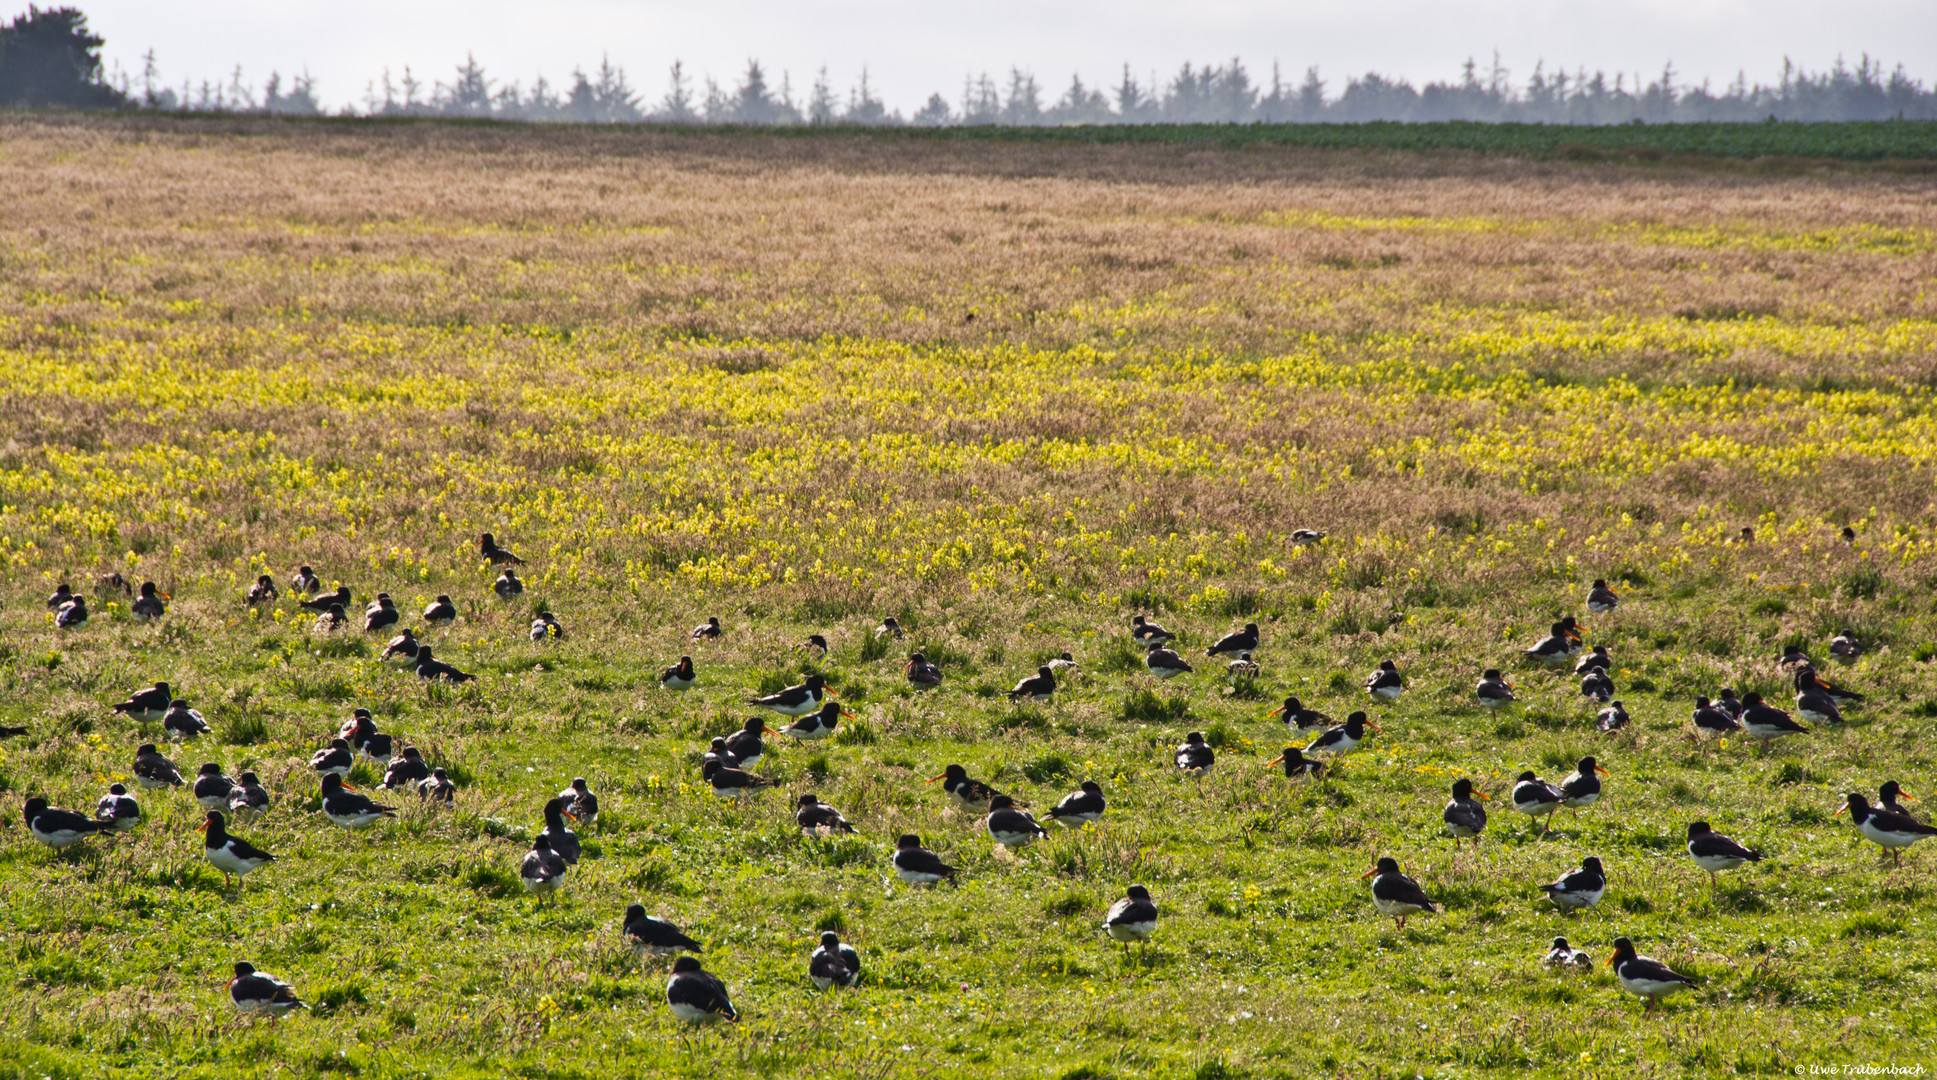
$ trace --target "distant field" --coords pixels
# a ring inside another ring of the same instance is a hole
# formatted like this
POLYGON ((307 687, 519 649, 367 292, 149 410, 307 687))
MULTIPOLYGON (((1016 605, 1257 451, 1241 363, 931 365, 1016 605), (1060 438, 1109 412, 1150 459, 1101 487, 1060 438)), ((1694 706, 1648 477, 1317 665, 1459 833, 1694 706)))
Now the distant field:
MULTIPOLYGON (((1846 790, 1933 788, 1937 636, 1937 180, 1914 172, 1764 170, 1738 163, 1571 161, 1545 133, 1616 155, 1648 129, 1515 129, 1522 156, 1408 155, 1405 129, 1243 129, 1178 145, 1160 129, 878 138, 473 126, 5 118, 0 129, 0 722, 31 731, 0 743, 0 1076, 1026 1076, 1042 1078, 1779 1074, 1849 1063, 1932 1067, 1936 843, 1891 864, 1833 813, 1846 790), (29 793, 87 809, 158 732, 106 707, 156 678, 194 700, 216 731, 176 760, 259 771, 279 803, 242 833, 283 857, 231 894, 201 857, 192 798, 143 792, 152 819, 134 839, 52 856, 28 836, 18 808, 29 793), (323 821, 305 761, 358 704, 464 782, 456 807, 349 835, 323 821), (1782 645, 1816 653, 1847 627, 1871 649, 1831 675, 1871 696, 1848 723, 1776 746, 1699 749, 1686 738, 1692 699, 1725 684, 1788 702, 1782 645), (251 616, 241 590, 299 564, 412 612, 449 592, 462 618, 426 638, 478 682, 436 691, 373 659, 382 639, 316 632, 291 601, 251 616), (858 716, 831 745, 781 748, 759 765, 781 788, 733 808, 698 781, 705 744, 750 716, 743 699, 821 670, 858 716), (1289 692, 1338 717, 1366 705, 1360 680, 1389 657, 1413 685, 1331 783, 1293 788, 1266 764, 1288 740, 1264 714, 1289 692), (958 761, 1041 812, 1088 777, 1112 798, 1102 825, 1005 857, 925 779, 958 761), (687 928, 746 1016, 736 1029, 688 1034, 665 1009, 663 962, 635 960, 617 930, 633 901, 687 928), (1602 576, 1626 602, 1587 621, 1636 723, 1603 737, 1572 680, 1517 659, 1602 576), (515 870, 549 796, 578 774, 602 794, 605 820, 555 905, 520 896, 515 870), (1617 935, 1705 981, 1647 1019, 1607 972, 1554 976, 1538 960, 1557 933, 1605 960, 1617 935), (1503 801, 1522 768, 1557 781, 1584 752, 1609 767, 1608 798, 1538 841, 1503 801), (173 596, 159 625, 104 596, 84 630, 57 632, 42 599, 116 569, 173 596), (232 1020, 222 988, 237 958, 292 980, 316 1008, 277 1023, 232 1020), (1447 909, 1395 931, 1358 879, 1381 854, 1398 858, 1447 909), (1095 929, 1130 882, 1148 884, 1164 915, 1151 949, 1126 956, 1095 929), (964 870, 961 889, 913 893, 887 867, 898 832, 915 830, 964 870), (1698 817, 1771 856, 1710 886, 1680 847, 1698 817), (1125 632, 1139 611, 1181 632, 1198 673, 1156 686, 1125 632), (806 957, 828 926, 861 949, 869 981, 846 995, 812 990, 806 957), (1495 796, 1488 840, 1456 854, 1437 823, 1457 776, 1495 796), (1600 912, 1558 916, 1538 888, 1593 853, 1613 872, 1600 912), (1233 687, 1203 648, 1248 619, 1262 624, 1261 678, 1233 687), (1066 649, 1083 667, 1050 706, 1011 707, 999 693, 1066 649), (500 603, 474 551, 487 530, 528 559, 524 598, 500 603), (803 840, 787 805, 809 790, 844 810, 858 837, 803 840), (1172 774, 1171 747, 1204 730, 1221 756, 1202 789, 1172 774), (1482 667, 1507 667, 1526 703, 1495 717, 1472 697, 1482 667), (945 686, 916 695, 900 674, 914 647, 942 664, 945 686), (655 673, 686 651, 700 664, 695 692, 661 693, 655 673), (524 632, 543 605, 570 636, 538 646, 524 632), (892 613, 911 639, 884 650, 869 631, 892 613), (808 667, 790 645, 815 631, 833 651, 808 667), (728 628, 717 646, 685 642, 708 614, 728 628)), ((1704 149, 1692 125, 1670 155, 1931 158, 1934 125, 1840 125, 1813 149, 1704 149)))

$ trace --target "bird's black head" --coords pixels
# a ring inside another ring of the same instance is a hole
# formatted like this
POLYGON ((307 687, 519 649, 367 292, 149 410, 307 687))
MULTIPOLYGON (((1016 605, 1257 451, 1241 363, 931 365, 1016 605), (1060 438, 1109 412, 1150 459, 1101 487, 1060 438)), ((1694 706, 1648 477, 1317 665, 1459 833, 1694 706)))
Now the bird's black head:
POLYGON ((702 779, 710 780, 715 774, 726 767, 718 758, 709 758, 703 763, 702 770, 702 779))
POLYGON ((242 771, 238 778, 239 782, 245 785, 253 785, 259 782, 256 774, 252 771, 242 771))
MULTIPOLYGON (((126 794, 126 789, 124 785, 119 783, 115 783, 110 786, 109 793, 116 796, 122 796, 126 794)), ((247 776, 252 774, 243 774, 247 776)))
POLYGON ((1389 659, 1382 660, 1379 666, 1380 670, 1390 672, 1396 671, 1396 666, 1394 662, 1389 659))
POLYGON ((710 749, 716 752, 723 752, 726 748, 726 742, 724 736, 714 736, 710 744, 710 749))
POLYGON ((361 721, 373 719, 373 715, 368 708, 360 707, 353 709, 352 718, 361 721))
POLYGON ((1594 580, 1592 587, 1596 589, 1605 589, 1607 586, 1605 579, 1599 578, 1594 580))
POLYGON ((838 934, 833 931, 824 931, 820 937, 821 946, 831 949, 839 948, 840 942, 838 934))
POLYGON ((346 739, 339 737, 333 739, 331 745, 333 749, 348 750, 349 745, 346 739))
POLYGON ((237 961, 234 965, 233 969, 235 977, 239 979, 255 974, 257 969, 252 963, 245 961, 237 961))
POLYGON ((1186 743, 1193 745, 1204 743, 1204 737, 1201 732, 1193 731, 1186 736, 1186 743))
POLYGON ((627 922, 631 922, 645 915, 645 910, 642 904, 634 903, 625 908, 624 919, 627 922))
POLYGON ((1346 724, 1347 730, 1353 734, 1354 738, 1357 738, 1369 719, 1366 713, 1362 711, 1354 711, 1348 715, 1346 724))
POLYGON ((1131 884, 1126 891, 1126 896, 1131 899, 1148 901, 1151 898, 1146 887, 1140 884, 1131 884))
POLYGON ((683 669, 690 669, 693 663, 690 655, 682 655, 679 660, 679 666, 683 669))
POLYGON ((437 598, 437 603, 445 605, 451 605, 452 603, 451 599, 448 594, 439 594, 437 598))
POLYGON ((400 751, 400 756, 408 760, 416 761, 421 760, 421 754, 419 750, 413 746, 406 746, 400 751))
POLYGON ((797 799, 797 804, 804 807, 818 805, 819 801, 816 793, 804 793, 797 799))
POLYGON ((1851 811, 1866 810, 1870 807, 1867 798, 1860 793, 1851 792, 1846 795, 1846 805, 1851 811))
POLYGON ((1258 633, 1258 625, 1254 622, 1248 622, 1245 626, 1245 631, 1248 633, 1254 634, 1258 633))
POLYGON ((1281 711, 1288 716, 1291 714, 1302 711, 1302 702, 1297 696, 1288 696, 1284 701, 1281 711))
POLYGON ((707 621, 709 626, 716 629, 720 627, 720 619, 716 616, 709 616, 707 621))
POLYGON ((992 797, 989 804, 992 811, 1007 809, 1013 807, 1015 801, 1008 795, 999 794, 992 797))
POLYGON ((211 809, 206 812, 205 819, 205 828, 211 831, 224 829, 226 824, 226 817, 221 811, 211 809))
POLYGON ((139 591, 143 597, 154 597, 157 588, 155 583, 151 581, 144 581, 139 591))
POLYGON ((1501 676, 1500 670, 1493 668, 1488 668, 1483 671, 1483 679, 1492 680, 1499 679, 1501 676))
POLYGON ((1073 656, 1067 651, 1063 651, 1058 658, 1064 661, 1073 663, 1073 656))
POLYGON ((221 766, 217 763, 210 762, 202 765, 198 771, 198 775, 203 776, 211 776, 220 775, 222 771, 221 766))
POLYGON ((431 647, 427 645, 419 646, 417 657, 420 665, 428 662, 433 659, 433 653, 431 647))
POLYGON ((481 534, 481 546, 488 548, 497 546, 492 533, 486 533, 481 534))
POLYGON ((1146 620, 1141 614, 1133 616, 1132 620, 1133 626, 1143 626, 1146 620))
POLYGON ((157 748, 155 744, 149 743, 143 743, 137 749, 137 756, 155 753, 157 748))
POLYGON ((1696 821, 1691 823, 1687 827, 1687 836, 1691 840, 1698 836, 1708 834, 1713 830, 1707 821, 1696 821))
POLYGON ((447 778, 447 770, 442 766, 433 768, 433 775, 436 779, 443 780, 447 778))
POLYGON ((177 699, 171 700, 169 708, 174 709, 187 709, 190 703, 185 699, 177 699))
POLYGON ((1053 679, 1053 674, 1052 669, 1045 665, 1038 668, 1038 676, 1053 679))
POLYGON ((697 972, 702 969, 701 962, 696 958, 689 956, 681 956, 674 961, 671 970, 674 975, 685 973, 697 972))
POLYGON ((757 735, 767 730, 765 720, 759 716, 747 719, 743 725, 743 731, 757 735))
POLYGON ((1625 936, 1616 938, 1612 945, 1615 951, 1615 959, 1633 958, 1637 953, 1631 940, 1625 936))
POLYGON ((1704 696, 1698 696, 1695 700, 1695 706, 1697 710, 1709 708, 1712 705, 1710 699, 1704 696))
POLYGON ((1760 692, 1751 692, 1746 694, 1742 699, 1744 706, 1753 707, 1761 705, 1764 700, 1760 692))
POLYGON ((25 817, 31 819, 48 808, 48 802, 44 797, 34 796, 26 800, 23 807, 25 817))
POLYGON ((1081 790, 1089 794, 1102 795, 1102 790, 1100 784, 1096 781, 1092 780, 1084 780, 1081 785, 1081 790))
POLYGON ((1590 856, 1583 859, 1582 864, 1582 869, 1597 873, 1604 873, 1603 866, 1600 859, 1594 856, 1590 856))
POLYGON ((803 684, 809 691, 818 690, 825 686, 826 680, 823 675, 816 674, 808 676, 803 682, 803 684))
POLYGON ((327 613, 334 616, 340 616, 344 615, 344 606, 340 603, 332 603, 329 608, 327 613))
POLYGON ((259 576, 257 583, 260 585, 268 585, 272 584, 272 578, 267 573, 259 576))
POLYGON ((1585 776, 1589 775, 1597 771, 1598 765, 1594 756, 1590 755, 1578 759, 1576 767, 1578 772, 1585 776))
POLYGON ((920 652, 915 652, 910 654, 908 663, 914 665, 925 664, 927 660, 924 653, 920 652))
POLYGON ((1381 857, 1376 864, 1376 873, 1381 874, 1395 874, 1399 872, 1399 865, 1396 860, 1390 857, 1381 857))
POLYGON ((1555 937, 1552 947, 1555 950, 1570 950, 1571 948, 1565 937, 1555 937))
POLYGON ((1611 702, 1611 706, 1615 708, 1624 710, 1625 708, 1624 704, 1620 699, 1616 699, 1611 702))
POLYGON ((556 818, 562 816, 566 810, 566 804, 564 799, 555 797, 548 800, 543 807, 543 813, 549 819, 556 818))
POLYGON ((1900 783, 1894 780, 1884 782, 1879 788, 1880 800, 1886 803, 1896 802, 1902 790, 1900 783))
POLYGON ((581 777, 575 777, 571 783, 571 787, 576 793, 583 794, 587 793, 588 789, 588 784, 585 778, 581 777))
POLYGON ((1470 798, 1473 786, 1472 781, 1467 778, 1459 778, 1452 784, 1452 794, 1455 799, 1464 800, 1470 798))
POLYGON ((944 771, 945 778, 951 781, 959 779, 965 779, 967 775, 965 767, 959 764, 949 764, 944 771))
POLYGON ((1531 770, 1525 770, 1517 777, 1516 782, 1525 782, 1538 780, 1537 774, 1531 770))
POLYGON ((918 834, 908 833, 899 836, 897 840, 897 850, 905 850, 922 847, 922 841, 918 834))
POLYGON ((322 774, 321 781, 322 790, 326 795, 344 789, 344 781, 341 775, 331 772, 322 774))
POLYGON ((549 837, 541 832, 533 841, 532 850, 543 852, 548 852, 552 850, 552 846, 549 837))

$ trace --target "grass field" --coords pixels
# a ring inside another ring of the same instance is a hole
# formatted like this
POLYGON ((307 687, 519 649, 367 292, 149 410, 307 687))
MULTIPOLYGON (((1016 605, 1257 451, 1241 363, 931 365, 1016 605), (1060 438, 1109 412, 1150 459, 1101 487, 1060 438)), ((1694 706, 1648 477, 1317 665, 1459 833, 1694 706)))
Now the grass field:
POLYGON ((1934 845, 1895 868, 1834 812, 1844 791, 1933 787, 1937 589, 1937 184, 1917 174, 1459 159, 1363 150, 893 141, 474 127, 0 119, 0 724, 31 728, 0 745, 0 1076, 847 1076, 1212 1077, 1778 1074, 1851 1063, 1937 1067, 1934 845), (156 678, 193 700, 216 730, 176 760, 255 769, 278 797, 274 813, 237 831, 282 856, 233 892, 201 857, 194 800, 152 792, 139 834, 55 856, 29 838, 18 808, 29 793, 86 810, 159 730, 112 716, 107 705, 156 678), (461 780, 458 804, 351 835, 323 820, 306 760, 359 704, 461 780), (1872 648, 1833 676, 1871 695, 1848 723, 1776 746, 1699 749, 1686 736, 1692 698, 1726 684, 1788 702, 1778 652, 1849 627, 1872 648), (806 633, 829 635, 823 671, 858 716, 830 746, 783 748, 760 765, 780 789, 735 808, 698 781, 704 746, 748 717, 743 699, 797 678, 806 633), (374 660, 381 639, 315 632, 291 601, 252 616, 241 590, 299 564, 412 612, 449 592, 462 618, 427 638, 477 682, 434 690, 374 660), (1287 741, 1265 714, 1289 691, 1342 718, 1387 657, 1413 685, 1331 783, 1293 787, 1266 764, 1287 741), (1113 801, 1102 825, 1004 857, 924 779, 958 761, 1041 812, 1088 777, 1113 801), (699 937, 746 1018, 735 1028, 688 1033, 664 1007, 664 962, 636 960, 617 931, 635 900, 699 937), (1636 722, 1602 737, 1572 680, 1517 659, 1600 576, 1625 600, 1587 623, 1636 722), (580 774, 602 795, 603 821, 555 904, 522 897, 515 872, 548 796, 580 774), (1157 687, 1126 637, 1136 612, 1184 632, 1188 655, 1249 619, 1264 628, 1256 686, 1230 686, 1213 664, 1157 687), (1704 981, 1648 1019, 1607 973, 1552 975, 1538 961, 1556 933, 1604 959, 1617 935, 1704 981), (1609 768, 1608 798, 1539 840, 1502 802, 1523 767, 1556 781, 1585 752, 1609 768), (173 601, 153 625, 104 596, 84 629, 56 631, 41 600, 112 570, 156 581, 173 601), (222 988, 237 958, 291 980, 315 1008, 279 1022, 233 1020, 222 988), (1396 932, 1358 876, 1393 855, 1446 907, 1396 932), (1126 955, 1095 929, 1130 882, 1148 884, 1164 915, 1152 947, 1126 955), (960 889, 913 892, 887 866, 898 832, 916 831, 964 870, 960 889), (1448 786, 1464 775, 1496 798, 1487 841, 1456 853, 1438 829, 1448 786), (1698 817, 1770 856, 1711 885, 1680 847, 1698 817), (848 994, 812 990, 806 957, 829 926, 862 950, 867 982, 848 994), (1562 917, 1538 889, 1594 853, 1613 876, 1600 911, 1562 917), (1049 706, 1012 707, 999 693, 1064 649, 1083 669, 1049 706), (528 559, 526 597, 500 603, 474 546, 487 530, 528 559), (845 811, 856 838, 801 838, 787 804, 811 790, 845 811), (1171 749, 1195 728, 1221 755, 1201 789, 1172 773, 1171 749), (1525 705, 1494 717, 1472 697, 1481 667, 1509 667, 1525 705), (916 696, 899 673, 914 646, 943 665, 945 686, 916 696), (688 696, 660 692, 656 671, 691 650, 702 681, 688 696), (542 604, 569 636, 540 646, 523 633, 542 604), (892 613, 912 639, 885 651, 868 632, 892 613), (685 631, 716 614, 725 640, 692 648, 685 631))

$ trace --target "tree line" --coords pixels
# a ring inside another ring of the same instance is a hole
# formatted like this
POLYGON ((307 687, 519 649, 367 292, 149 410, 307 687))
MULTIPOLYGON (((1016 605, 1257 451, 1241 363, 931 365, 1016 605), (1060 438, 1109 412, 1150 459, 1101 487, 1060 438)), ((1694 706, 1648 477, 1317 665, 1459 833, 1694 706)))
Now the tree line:
MULTIPOLYGON (((651 97, 608 59, 557 84, 540 75, 528 83, 496 78, 471 56, 445 79, 424 78, 407 66, 368 81, 358 101, 335 111, 340 115, 488 118, 540 122, 697 124, 926 126, 1226 123, 1314 123, 1470 121, 1562 124, 1937 119, 1937 95, 1899 66, 1888 72, 1867 54, 1857 62, 1810 73, 1785 60, 1774 83, 1751 82, 1741 73, 1723 88, 1689 82, 1669 65, 1652 75, 1536 65, 1524 79, 1514 79, 1496 55, 1485 69, 1469 58, 1458 79, 1422 84, 1370 73, 1348 78, 1335 92, 1316 66, 1288 81, 1275 63, 1268 78, 1254 77, 1240 59, 1205 66, 1186 62, 1168 78, 1124 69, 1113 85, 1087 83, 1077 74, 1059 93, 1023 69, 966 76, 958 94, 935 93, 907 115, 885 104, 865 69, 847 86, 836 87, 824 66, 804 88, 783 71, 777 79, 754 59, 730 87, 673 62, 661 94, 651 97)), ((164 80, 152 49, 138 74, 102 71, 101 40, 77 9, 30 10, 0 28, 0 105, 21 107, 135 108, 168 111, 318 115, 326 111, 307 72, 287 78, 274 71, 259 85, 244 78, 242 67, 219 79, 164 80)))

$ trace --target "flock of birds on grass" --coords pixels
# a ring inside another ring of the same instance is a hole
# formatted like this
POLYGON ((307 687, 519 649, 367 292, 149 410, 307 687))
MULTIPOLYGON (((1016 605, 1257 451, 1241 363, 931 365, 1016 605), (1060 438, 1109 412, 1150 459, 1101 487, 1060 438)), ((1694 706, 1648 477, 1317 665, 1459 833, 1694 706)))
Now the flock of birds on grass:
MULTIPOLYGON (((442 767, 429 767, 415 746, 397 746, 360 707, 309 763, 321 786, 321 813, 333 824, 356 831, 396 816, 396 810, 356 790, 346 781, 360 755, 384 767, 382 791, 415 793, 427 804, 453 803, 458 788, 442 767)), ((266 813, 273 799, 253 771, 230 778, 216 762, 203 764, 192 780, 152 742, 137 748, 131 774, 139 787, 156 792, 188 787, 204 809, 204 857, 230 884, 278 859, 228 828, 266 813)), ((811 741, 831 738, 846 713, 823 676, 811 673, 800 683, 747 702, 786 719, 780 728, 757 716, 729 736, 714 738, 702 761, 701 778, 720 796, 743 799, 776 783, 754 772, 770 734, 811 741)), ((1050 835, 1043 822, 1074 830, 1098 822, 1108 807, 1101 784, 1087 779, 1038 820, 1007 795, 953 763, 932 778, 956 807, 979 818, 992 841, 1011 853, 1050 835)), ((1293 781, 1323 781, 1380 726, 1357 710, 1340 723, 1291 696, 1272 712, 1293 736, 1310 736, 1268 763, 1293 781)), ((567 883, 581 845, 566 821, 595 826, 599 802, 584 778, 576 778, 542 807, 545 824, 518 868, 523 888, 543 901, 567 883)), ((1617 731, 1631 719, 1615 691, 1607 648, 1584 649, 1579 621, 1567 615, 1524 655, 1544 668, 1573 668, 1583 697, 1601 706, 1595 723, 1601 732, 1617 731)), ((91 834, 127 832, 140 826, 144 811, 122 783, 114 783, 90 816, 31 796, 23 807, 30 834, 51 849, 69 848, 91 834)), ((1738 734, 1768 744, 1812 729, 1753 692, 1740 697, 1727 687, 1695 701, 1691 738, 1712 740, 1738 734)), ((1556 811, 1591 808, 1601 797, 1604 766, 1585 755, 1558 785, 1524 770, 1509 789, 1508 806, 1549 830, 1556 811)), ((1902 850, 1937 833, 1899 805, 1908 795, 1896 781, 1886 781, 1874 807, 1862 793, 1848 793, 1837 814, 1848 812, 1860 835, 1900 859, 1902 850)), ((665 998, 672 1013, 684 1021, 738 1020, 726 986, 693 955, 679 955, 672 962, 665 998)), ((466 682, 473 676, 440 661, 402 620, 390 595, 380 593, 363 611, 364 632, 396 631, 379 660, 409 665, 425 681, 466 682)), ((1794 676, 1796 714, 1810 723, 1835 723, 1864 696, 1825 679, 1808 656, 1790 645, 1779 661, 1794 676)), ((159 723, 169 742, 189 743, 210 730, 201 714, 161 681, 133 693, 113 710, 142 723, 159 723)), ((1622 987, 1654 1009, 1659 999, 1694 985, 1694 980, 1636 952, 1630 938, 1618 937, 1609 963, 1622 987)), ((1373 906, 1403 930, 1410 915, 1438 912, 1439 904, 1389 856, 1367 871, 1373 906)), ((238 961, 228 991, 237 1011, 278 1015, 306 1007, 290 984, 238 961)), ((1127 948, 1154 936, 1160 911, 1145 886, 1135 883, 1109 908, 1100 931, 1127 948)), ((1686 853, 1710 877, 1760 861, 1764 856, 1696 820, 1686 827, 1686 853)), ((643 954, 701 953, 700 943, 633 903, 622 916, 622 937, 643 954)), ((1165 681, 1194 671, 1173 633, 1137 614, 1129 631, 1152 675, 1165 681)), ((912 886, 953 885, 959 872, 911 833, 898 836, 891 862, 896 875, 912 886)), ((1591 855, 1542 889, 1566 913, 1597 907, 1608 888, 1607 871, 1591 855)), ((1460 777, 1442 814, 1444 835, 1477 844, 1489 824, 1485 793, 1460 777)), ((829 930, 809 958, 808 977, 820 990, 859 982, 860 955, 829 930)), ((325 632, 348 626, 349 588, 325 592, 312 568, 304 564, 289 585, 325 632)), ((1250 622, 1206 650, 1234 678, 1256 678, 1260 627, 1250 622)), ((1014 685, 1010 701, 1049 702, 1076 663, 1066 651, 1014 685)), ((796 799, 795 820, 803 831, 819 834, 855 833, 838 809, 805 792, 796 799)), ((493 591, 508 601, 524 592, 514 567, 524 562, 485 533, 478 548, 485 562, 503 567, 493 591)), ((1173 754, 1176 771, 1199 782, 1218 762, 1202 732, 1191 732, 1173 754)), ((161 619, 169 597, 147 581, 137 591, 117 572, 100 583, 129 595, 136 619, 161 619)), ((1395 703, 1409 687, 1394 662, 1386 659, 1362 683, 1372 703, 1395 703)), ((1500 711, 1519 699, 1502 671, 1488 667, 1474 688, 1478 705, 1500 711)), ((63 583, 47 603, 58 626, 75 630, 89 619, 85 599, 63 583)), ((916 651, 903 668, 910 686, 921 691, 944 683, 941 668, 916 651)), ((688 691, 700 682, 693 658, 687 654, 658 675, 665 691, 688 691)), ((1591 967, 1591 958, 1558 937, 1544 959, 1549 967, 1591 967)), ((1621 601, 1604 580, 1595 580, 1584 605, 1591 614, 1611 613, 1621 601)), ((539 611, 529 627, 534 642, 564 638, 564 628, 550 611, 539 611)), ((427 626, 449 625, 458 615, 450 596, 441 594, 421 615, 427 626)), ((281 592, 265 574, 246 592, 248 606, 275 603, 281 592)), ((1854 660, 1863 646, 1846 630, 1828 645, 1831 655, 1854 660)), ((694 644, 720 640, 726 631, 715 616, 690 631, 694 644)), ((814 633, 795 648, 825 656, 827 639, 814 633)), ((873 633, 899 639, 903 628, 890 616, 873 633)), ((1323 534, 1299 530, 1299 542, 1321 541, 1323 534)))

